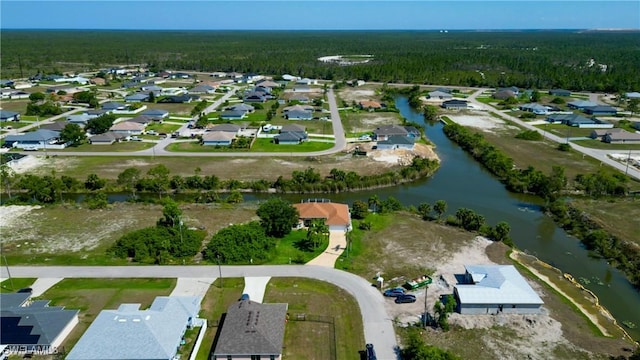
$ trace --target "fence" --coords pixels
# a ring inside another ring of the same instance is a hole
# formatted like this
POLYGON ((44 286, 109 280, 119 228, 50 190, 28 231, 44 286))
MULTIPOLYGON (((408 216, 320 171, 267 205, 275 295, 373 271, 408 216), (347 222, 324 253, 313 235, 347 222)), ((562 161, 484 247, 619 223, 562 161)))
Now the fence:
POLYGON ((329 359, 335 360, 337 356, 336 351, 337 341, 335 329, 335 321, 334 317, 328 316, 317 315, 301 313, 288 315, 288 320, 293 321, 303 321, 310 322, 325 323, 329 325, 329 330, 330 332, 329 337, 334 341, 330 341, 329 352, 330 350, 330 355, 329 359))

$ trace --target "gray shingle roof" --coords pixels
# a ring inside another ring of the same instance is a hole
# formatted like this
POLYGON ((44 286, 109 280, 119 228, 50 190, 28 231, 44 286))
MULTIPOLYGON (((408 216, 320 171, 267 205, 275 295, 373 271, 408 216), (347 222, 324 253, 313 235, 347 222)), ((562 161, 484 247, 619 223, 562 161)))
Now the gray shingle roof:
POLYGON ((287 304, 263 304, 247 300, 243 300, 231 305, 228 309, 217 344, 213 354, 219 356, 232 355, 281 355, 284 335, 287 308, 287 304))
POLYGON ((185 330, 189 321, 196 318, 200 307, 200 297, 195 297, 164 296, 156 298, 148 310, 139 310, 140 304, 123 304, 116 310, 102 310, 65 359, 72 360, 109 359, 113 360, 122 359, 170 359, 175 355, 185 330))
POLYGON ((378 141, 379 146, 380 145, 384 144, 385 145, 411 145, 415 144, 415 140, 413 138, 406 136, 397 136, 393 135, 395 136, 389 136, 387 140, 382 141, 378 141))
POLYGON ((405 136, 409 133, 407 131, 404 127, 397 125, 383 125, 374 130, 374 134, 379 135, 384 135, 388 136, 397 135, 405 136))
POLYGON ((21 142, 30 141, 28 142, 37 141, 48 141, 59 138, 60 134, 58 131, 54 131, 45 129, 40 129, 35 131, 16 135, 8 135, 5 139, 5 141, 10 142, 16 141, 21 142))

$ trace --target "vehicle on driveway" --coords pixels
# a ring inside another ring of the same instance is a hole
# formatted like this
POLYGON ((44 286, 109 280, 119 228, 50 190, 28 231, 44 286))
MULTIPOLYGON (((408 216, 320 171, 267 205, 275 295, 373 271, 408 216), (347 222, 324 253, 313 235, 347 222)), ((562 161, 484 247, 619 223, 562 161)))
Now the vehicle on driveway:
POLYGON ((384 296, 389 297, 397 297, 405 294, 405 290, 403 288, 397 287, 398 288, 394 288, 386 290, 383 294, 384 296))
POLYGON ((240 300, 250 300, 250 298, 249 294, 245 293, 241 296, 240 300))
POLYGON ((399 304, 402 303, 412 303, 416 302, 416 297, 413 295, 409 294, 405 294, 397 297, 396 296, 395 303, 399 304))

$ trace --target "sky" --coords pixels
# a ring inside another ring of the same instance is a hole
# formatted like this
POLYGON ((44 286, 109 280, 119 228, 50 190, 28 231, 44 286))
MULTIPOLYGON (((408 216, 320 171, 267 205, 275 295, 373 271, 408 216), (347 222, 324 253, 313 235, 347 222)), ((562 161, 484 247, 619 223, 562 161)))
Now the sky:
POLYGON ((640 29, 640 0, 611 1, 593 0, 572 0, 566 1, 546 0, 528 1, 522 0, 496 1, 474 0, 415 0, 411 1, 365 0, 346 1, 336 0, 261 1, 245 0, 215 1, 211 0, 183 1, 149 0, 133 1, 111 0, 76 0, 58 1, 0 0, 0 29, 98 29, 155 30, 467 30, 568 29, 640 29))

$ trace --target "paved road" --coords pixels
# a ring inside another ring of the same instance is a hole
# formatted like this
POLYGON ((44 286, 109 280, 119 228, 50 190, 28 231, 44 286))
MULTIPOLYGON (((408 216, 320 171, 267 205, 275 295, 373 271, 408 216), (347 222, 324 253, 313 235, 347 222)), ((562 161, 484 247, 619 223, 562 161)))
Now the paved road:
MULTIPOLYGON (((570 146, 577 151, 594 158, 621 171, 634 178, 640 180, 640 170, 622 163, 616 161, 608 157, 608 154, 613 154, 628 153, 628 150, 610 150, 596 149, 585 147, 569 142, 570 146)), ((487 111, 498 115, 503 118, 507 119, 527 129, 534 130, 541 134, 546 138, 558 143, 567 143, 566 137, 561 137, 536 127, 513 116, 504 113, 490 106, 476 100, 476 97, 485 91, 491 89, 479 89, 466 99, 471 102, 476 106, 487 111)), ((640 151, 632 151, 631 154, 640 154, 640 151)))
MULTIPOLYGON (((129 152, 66 152, 49 151, 47 155, 64 156, 99 156, 122 157, 142 156, 183 157, 274 157, 283 156, 300 157, 330 155, 342 151, 346 145, 346 138, 336 102, 333 89, 329 89, 327 94, 330 108, 332 125, 335 136, 335 143, 332 148, 325 150, 313 152, 170 152, 164 149, 175 139, 168 137, 160 141, 152 148, 139 151, 129 152)), ((218 106, 227 99, 223 98, 217 100, 218 106)), ((33 155, 33 152, 22 152, 26 155, 33 155)), ((188 124, 184 124, 181 130, 184 130, 188 124)), ((212 108, 212 105, 206 109, 212 108)))
MULTIPOLYGON (((29 125, 22 127, 18 129, 14 129, 10 130, 5 133, 0 135, 0 140, 8 135, 13 135, 25 132, 34 128, 39 127, 43 125, 52 123, 56 120, 61 118, 65 118, 73 114, 79 110, 85 108, 81 107, 66 107, 71 109, 61 114, 48 118, 43 118, 42 120, 36 121, 29 125)), ((2 125, 11 126, 11 122, 7 122, 2 125)))
MULTIPOLYGON (((366 343, 373 343, 379 359, 389 360, 398 358, 395 352, 397 344, 392 320, 386 312, 383 297, 377 289, 373 287, 371 283, 360 277, 350 273, 326 267, 309 265, 277 265, 273 266, 222 266, 221 271, 223 277, 299 277, 312 278, 331 283, 343 289, 353 295, 359 306, 363 321, 366 343)), ((219 268, 215 266, 103 266, 99 267, 67 266, 27 266, 10 267, 10 272, 13 277, 48 278, 159 278, 210 278, 219 276, 219 268)), ((0 272, 0 277, 7 278, 6 267, 1 267, 0 272)))

